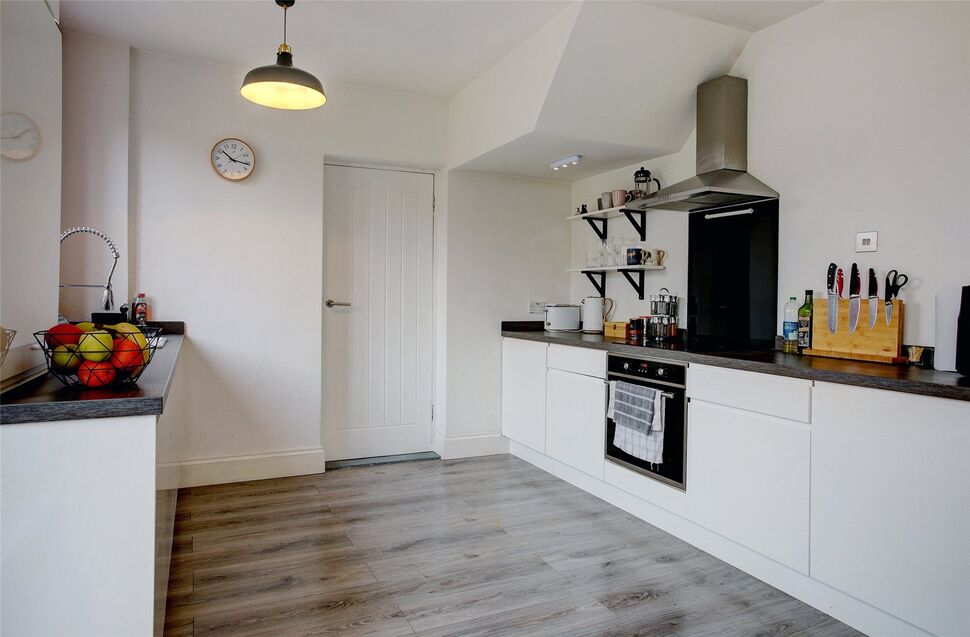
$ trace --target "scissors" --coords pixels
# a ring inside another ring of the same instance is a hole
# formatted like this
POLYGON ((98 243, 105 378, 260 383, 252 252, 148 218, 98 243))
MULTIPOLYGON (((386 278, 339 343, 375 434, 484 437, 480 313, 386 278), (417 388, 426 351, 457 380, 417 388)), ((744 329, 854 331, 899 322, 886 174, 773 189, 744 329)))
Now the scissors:
POLYGON ((885 284, 885 311, 886 325, 889 326, 892 318, 893 299, 898 297, 900 290, 908 281, 908 276, 905 274, 900 274, 897 270, 893 269, 887 273, 885 284))

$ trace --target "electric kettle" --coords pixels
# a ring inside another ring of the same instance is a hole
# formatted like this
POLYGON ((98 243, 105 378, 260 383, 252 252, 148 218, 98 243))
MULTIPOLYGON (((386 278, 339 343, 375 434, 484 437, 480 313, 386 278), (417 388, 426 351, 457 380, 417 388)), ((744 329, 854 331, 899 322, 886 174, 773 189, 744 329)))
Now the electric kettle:
POLYGON ((604 331, 604 321, 612 311, 614 304, 612 299, 595 296, 590 296, 583 299, 582 304, 582 330, 584 333, 597 334, 602 334, 604 331))

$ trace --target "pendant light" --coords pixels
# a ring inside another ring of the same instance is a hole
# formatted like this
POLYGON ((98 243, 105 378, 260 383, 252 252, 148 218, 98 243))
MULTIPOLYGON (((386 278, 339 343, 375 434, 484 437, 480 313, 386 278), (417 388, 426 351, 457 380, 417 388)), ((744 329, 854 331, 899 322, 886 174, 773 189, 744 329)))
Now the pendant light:
POLYGON ((286 20, 287 10, 294 5, 295 0, 274 0, 284 11, 283 43, 278 47, 276 64, 258 67, 247 73, 240 91, 243 97, 255 103, 272 108, 292 110, 300 110, 316 108, 323 105, 327 99, 320 81, 314 75, 293 66, 292 49, 286 42, 286 20))

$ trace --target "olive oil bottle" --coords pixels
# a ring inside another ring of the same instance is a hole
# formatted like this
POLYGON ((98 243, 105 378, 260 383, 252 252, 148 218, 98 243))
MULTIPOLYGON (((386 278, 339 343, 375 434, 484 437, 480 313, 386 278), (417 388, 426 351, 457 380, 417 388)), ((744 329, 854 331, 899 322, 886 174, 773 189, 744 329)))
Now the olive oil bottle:
POLYGON ((804 304, 798 309, 798 335, 797 339, 799 352, 803 350, 811 347, 811 342, 813 315, 813 290, 806 290, 804 304))

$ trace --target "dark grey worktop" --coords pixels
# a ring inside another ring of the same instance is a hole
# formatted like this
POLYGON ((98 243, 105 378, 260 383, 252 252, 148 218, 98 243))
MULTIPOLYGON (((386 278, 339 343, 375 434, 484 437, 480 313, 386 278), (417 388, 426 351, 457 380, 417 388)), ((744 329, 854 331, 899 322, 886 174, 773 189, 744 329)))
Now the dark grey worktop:
POLYGON ((963 377, 956 373, 905 366, 786 354, 778 351, 730 352, 713 352, 697 353, 660 347, 645 347, 629 345, 623 340, 582 333, 554 333, 530 330, 522 323, 522 329, 503 329, 502 333, 505 337, 604 350, 611 352, 652 357, 797 378, 843 384, 959 400, 970 401, 970 377, 963 377))
POLYGON ((0 425, 40 422, 162 414, 172 381, 176 365, 184 343, 185 335, 166 329, 163 335, 169 340, 164 348, 157 349, 151 362, 135 385, 91 389, 80 386, 66 387, 49 373, 10 390, 0 395, 0 425))

